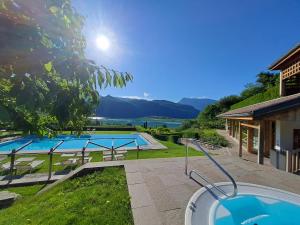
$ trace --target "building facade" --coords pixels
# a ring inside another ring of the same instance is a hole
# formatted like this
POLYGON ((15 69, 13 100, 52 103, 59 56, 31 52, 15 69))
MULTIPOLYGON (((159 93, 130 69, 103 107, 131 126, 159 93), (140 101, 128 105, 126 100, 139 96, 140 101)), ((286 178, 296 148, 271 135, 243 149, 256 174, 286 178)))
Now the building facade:
POLYGON ((280 71, 280 97, 272 100, 229 111, 218 116, 226 119, 226 129, 231 136, 239 141, 239 155, 242 156, 244 150, 257 155, 257 163, 263 164, 265 158, 269 158, 272 165, 279 169, 294 173, 300 173, 300 43, 285 55, 268 68, 273 71, 280 71))

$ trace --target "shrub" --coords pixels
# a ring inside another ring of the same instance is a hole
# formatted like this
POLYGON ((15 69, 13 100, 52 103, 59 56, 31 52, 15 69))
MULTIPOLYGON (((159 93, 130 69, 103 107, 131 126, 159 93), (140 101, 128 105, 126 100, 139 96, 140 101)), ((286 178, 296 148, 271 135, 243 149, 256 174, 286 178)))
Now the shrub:
POLYGON ((151 135, 155 138, 163 141, 167 141, 168 139, 168 135, 154 133, 154 134, 151 135))
POLYGON ((169 135, 168 140, 174 143, 178 143, 178 139, 182 137, 182 134, 174 134, 176 135, 173 134, 171 135, 169 135))
POLYGON ((199 131, 198 129, 194 129, 193 128, 183 131, 183 137, 186 138, 194 138, 198 139, 199 137, 199 131))
POLYGON ((228 146, 228 141, 222 136, 217 133, 216 130, 212 129, 203 129, 199 131, 199 137, 201 141, 206 142, 212 145, 216 146, 220 146, 224 147, 228 146))

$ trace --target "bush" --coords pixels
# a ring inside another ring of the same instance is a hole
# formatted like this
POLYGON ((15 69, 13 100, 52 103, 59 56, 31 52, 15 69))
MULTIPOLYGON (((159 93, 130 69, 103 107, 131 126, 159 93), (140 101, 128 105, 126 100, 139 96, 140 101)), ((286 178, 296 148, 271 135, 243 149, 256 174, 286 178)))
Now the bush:
POLYGON ((178 143, 178 139, 182 137, 182 134, 177 134, 175 135, 171 134, 173 135, 169 135, 168 140, 174 143, 178 143))
POLYGON ((169 137, 168 136, 168 135, 153 133, 155 134, 152 134, 153 137, 162 141, 167 141, 169 137))
POLYGON ((217 133, 216 130, 212 129, 203 129, 199 131, 199 139, 204 142, 206 142, 212 145, 217 146, 225 147, 228 146, 228 141, 222 136, 217 133))
POLYGON ((192 138, 199 139, 199 131, 198 129, 194 129, 193 128, 183 131, 183 137, 186 138, 192 138))

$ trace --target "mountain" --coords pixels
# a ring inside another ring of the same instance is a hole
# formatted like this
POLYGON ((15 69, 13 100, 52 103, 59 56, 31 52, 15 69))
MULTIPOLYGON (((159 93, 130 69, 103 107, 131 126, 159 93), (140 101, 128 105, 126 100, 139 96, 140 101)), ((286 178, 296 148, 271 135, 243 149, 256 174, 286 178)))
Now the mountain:
POLYGON ((212 104, 216 102, 216 100, 205 98, 183 98, 177 103, 182 104, 192 106, 196 109, 200 111, 203 111, 206 106, 212 104))
POLYGON ((117 97, 113 97, 108 95, 100 98, 100 104, 96 111, 96 116, 112 118, 129 118, 152 117, 157 117, 180 118, 184 119, 187 118, 195 118, 200 112, 192 106, 175 103, 170 101, 162 100, 152 100, 152 101, 140 99, 122 98, 117 97))

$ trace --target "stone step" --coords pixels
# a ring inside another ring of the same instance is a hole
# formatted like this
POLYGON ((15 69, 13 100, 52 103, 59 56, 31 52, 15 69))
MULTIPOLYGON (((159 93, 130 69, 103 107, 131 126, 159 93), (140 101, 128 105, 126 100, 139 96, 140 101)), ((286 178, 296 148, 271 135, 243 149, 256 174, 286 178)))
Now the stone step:
POLYGON ((11 205, 16 199, 20 197, 21 196, 17 194, 12 192, 6 191, 1 191, 0 194, 0 208, 5 208, 11 205))

